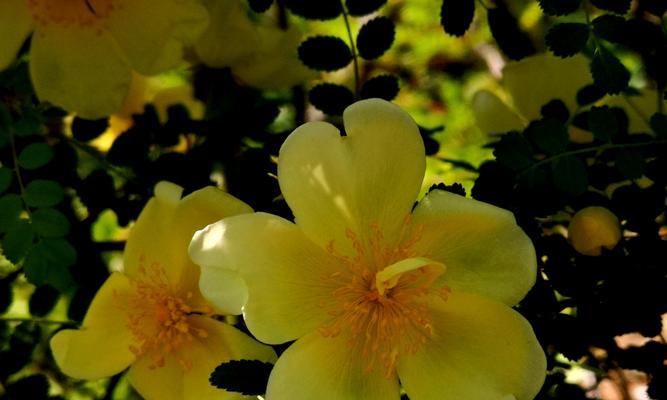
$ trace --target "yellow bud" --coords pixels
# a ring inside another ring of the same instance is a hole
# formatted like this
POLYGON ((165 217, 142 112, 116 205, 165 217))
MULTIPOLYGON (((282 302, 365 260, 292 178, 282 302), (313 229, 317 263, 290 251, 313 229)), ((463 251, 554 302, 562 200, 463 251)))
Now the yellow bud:
POLYGON ((613 213, 606 208, 597 206, 591 206, 578 211, 571 220, 568 229, 569 241, 576 251, 584 255, 593 256, 600 256, 603 247, 611 250, 616 246, 621 237, 621 232, 619 220, 613 213))

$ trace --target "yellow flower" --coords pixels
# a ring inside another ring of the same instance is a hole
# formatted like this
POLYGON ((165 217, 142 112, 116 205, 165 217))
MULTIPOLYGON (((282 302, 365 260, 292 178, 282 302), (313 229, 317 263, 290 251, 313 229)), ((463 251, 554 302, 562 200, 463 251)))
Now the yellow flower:
MULTIPOLYGON (((488 90, 480 90, 473 96, 472 105, 478 127, 487 134, 499 134, 514 130, 522 131, 530 121, 541 118, 541 107, 553 99, 563 100, 572 117, 579 109, 576 99, 577 91, 593 82, 589 69, 589 61, 583 54, 563 59, 547 53, 528 57, 520 61, 507 64, 503 70, 502 86, 509 101, 503 101, 500 97, 488 90)), ((643 89, 638 96, 627 96, 619 95, 606 97, 599 103, 623 108, 629 118, 629 133, 650 132, 651 128, 647 122, 652 114, 657 111, 658 92, 651 89, 643 89)), ((578 143, 587 143, 593 140, 592 134, 571 125, 569 133, 571 140, 578 143)))
POLYGON ((124 273, 113 273, 104 284, 95 297, 79 330, 61 330, 51 340, 51 348, 57 364, 66 375, 82 379, 94 379, 115 375, 130 366, 128 376, 130 383, 146 399, 240 399, 245 397, 213 388, 208 381, 208 376, 219 363, 232 359, 258 359, 264 361, 275 361, 275 354, 270 347, 260 344, 231 326, 209 317, 214 313, 239 314, 241 305, 228 302, 224 307, 214 309, 201 295, 197 286, 199 270, 188 258, 187 246, 194 231, 220 218, 252 211, 246 204, 213 187, 202 189, 181 199, 182 187, 162 181, 156 186, 154 198, 150 200, 131 230, 124 255, 124 273))
POLYGON ((28 35, 33 32, 30 51, 30 72, 35 91, 41 100, 51 102, 85 118, 100 118, 118 110, 129 89, 132 69, 144 75, 153 75, 176 66, 182 59, 184 45, 193 42, 207 25, 207 12, 196 0, 3 0, 0 4, 0 69, 4 69, 13 61, 19 48, 28 35))
POLYGON ((205 0, 204 4, 208 9, 211 19, 211 24, 194 46, 194 50, 203 63, 214 68, 230 67, 234 76, 247 85, 262 89, 285 89, 316 77, 316 73, 304 66, 298 57, 297 49, 301 41, 302 35, 299 29, 293 26, 286 30, 279 29, 271 18, 263 18, 258 24, 250 20, 243 0, 205 0))
POLYGON ((297 340, 279 357, 268 383, 267 400, 296 399, 399 399, 399 381, 411 399, 468 400, 533 399, 545 378, 545 357, 528 322, 512 309, 533 285, 537 271, 534 248, 509 211, 440 190, 432 191, 412 210, 425 172, 425 151, 417 126, 407 113, 384 100, 372 99, 355 103, 344 111, 345 137, 331 124, 313 121, 298 128, 288 137, 279 154, 278 175, 281 190, 295 216, 296 224, 270 214, 254 213, 224 219, 196 233, 190 246, 190 256, 202 269, 200 287, 204 296, 220 307, 231 301, 224 297, 227 276, 237 274, 246 281, 248 295, 243 314, 251 333, 268 344, 297 340))
POLYGON ((616 215, 606 208, 597 206, 591 206, 578 211, 572 218, 568 227, 568 239, 576 251, 584 255, 593 256, 597 256, 601 255, 602 247, 611 250, 617 245, 621 238, 621 234, 620 223, 616 215))

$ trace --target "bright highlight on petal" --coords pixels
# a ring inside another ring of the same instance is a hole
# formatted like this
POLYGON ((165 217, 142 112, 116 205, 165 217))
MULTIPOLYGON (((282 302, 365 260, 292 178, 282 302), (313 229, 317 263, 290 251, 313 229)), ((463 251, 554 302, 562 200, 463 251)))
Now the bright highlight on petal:
POLYGON ((397 377, 411 399, 531 400, 545 378, 545 357, 528 323, 510 308, 528 292, 536 277, 535 249, 509 211, 436 189, 412 210, 424 173, 424 148, 416 125, 400 108, 376 98, 354 103, 344 113, 346 137, 328 123, 308 123, 295 130, 281 147, 278 163, 278 177, 283 193, 295 216, 296 224, 265 214, 240 215, 222 220, 196 233, 189 252, 202 269, 202 288, 212 301, 221 301, 204 281, 224 270, 238 273, 246 282, 249 297, 243 313, 251 333, 273 344, 298 339, 281 355, 269 379, 267 399, 399 399, 397 377))

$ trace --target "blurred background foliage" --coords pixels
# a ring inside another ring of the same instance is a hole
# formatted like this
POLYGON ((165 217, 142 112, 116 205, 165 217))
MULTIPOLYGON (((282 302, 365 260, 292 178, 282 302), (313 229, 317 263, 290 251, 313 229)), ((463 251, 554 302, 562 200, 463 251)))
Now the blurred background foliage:
MULTIPOLYGON (((539 399, 667 399, 666 334, 661 318, 667 311, 665 198, 667 123, 663 102, 667 80, 666 6, 662 0, 423 0, 241 1, 241 17, 260 23, 270 37, 278 31, 290 32, 269 47, 258 50, 250 61, 204 65, 205 45, 188 55, 192 65, 154 77, 135 76, 123 108, 108 118, 87 121, 36 99, 28 74, 27 42, 16 62, 0 74, 0 397, 12 399, 64 398, 81 399, 137 399, 122 375, 99 381, 74 381, 59 373, 47 348, 48 338, 59 328, 77 326, 108 272, 122 268, 121 255, 128 229, 160 180, 170 180, 191 191, 214 183, 258 209, 291 218, 275 178, 277 152, 286 136, 303 121, 327 119, 342 128, 340 113, 357 98, 380 97, 395 101, 412 115, 421 128, 429 157, 424 189, 453 190, 512 210, 537 247, 540 270, 535 287, 517 308, 532 324, 548 356, 550 371, 539 399)), ((225 41, 223 28, 208 39, 225 41)))

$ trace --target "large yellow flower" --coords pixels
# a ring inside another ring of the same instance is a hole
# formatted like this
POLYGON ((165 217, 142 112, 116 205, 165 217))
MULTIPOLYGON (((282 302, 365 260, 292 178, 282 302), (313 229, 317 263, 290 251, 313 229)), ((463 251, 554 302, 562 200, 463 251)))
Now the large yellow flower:
POLYGON ((232 359, 258 359, 264 361, 275 361, 275 354, 270 347, 260 344, 231 326, 210 317, 213 313, 240 314, 240 304, 226 303, 225 307, 215 309, 202 298, 197 286, 199 270, 188 258, 187 246, 194 231, 221 218, 252 211, 246 204, 215 188, 211 187, 197 191, 181 199, 182 188, 167 182, 161 182, 156 186, 154 198, 150 200, 131 230, 124 255, 124 273, 113 273, 104 284, 94 299, 79 330, 61 330, 51 340, 51 348, 57 364, 66 375, 82 379, 95 379, 117 374, 129 366, 129 381, 140 394, 148 399, 240 399, 244 396, 215 389, 208 382, 209 375, 219 363, 232 359))
POLYGON ((193 42, 203 31, 207 22, 207 11, 195 0, 3 0, 0 4, 0 71, 11 63, 24 40, 33 32, 30 53, 30 72, 35 90, 39 98, 53 103, 86 118, 97 118, 108 115, 119 109, 130 85, 132 69, 144 75, 152 75, 173 67, 182 61, 184 45, 193 42))
POLYGON ((528 322, 512 309, 533 285, 536 273, 535 250, 509 211, 444 191, 434 190, 413 208, 425 171, 424 147, 416 124, 403 110, 383 100, 373 99, 355 103, 344 111, 345 136, 327 122, 311 122, 299 127, 288 137, 279 154, 278 176, 283 195, 294 213, 297 224, 266 213, 240 215, 221 220, 196 233, 190 246, 191 259, 202 267, 201 292, 216 305, 225 306, 232 299, 222 297, 227 277, 239 274, 247 284, 248 298, 243 310, 247 326, 257 338, 270 344, 297 340, 281 355, 269 379, 267 400, 298 399, 384 400, 400 398, 399 381, 411 399, 466 400, 532 400, 545 378, 545 357, 528 322))

